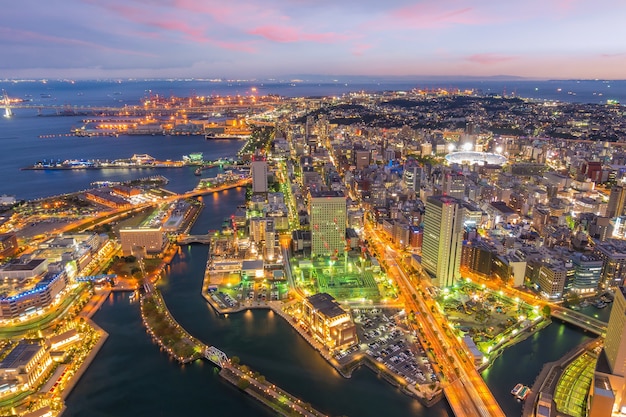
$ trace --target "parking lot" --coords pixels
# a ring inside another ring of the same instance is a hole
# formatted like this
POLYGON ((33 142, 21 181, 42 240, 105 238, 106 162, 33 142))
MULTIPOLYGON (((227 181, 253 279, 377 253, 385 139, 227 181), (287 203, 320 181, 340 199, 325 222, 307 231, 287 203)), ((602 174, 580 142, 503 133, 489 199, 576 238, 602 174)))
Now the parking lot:
POLYGON ((398 310, 383 310, 375 308, 371 309, 353 309, 352 313, 355 322, 360 343, 360 350, 365 352, 376 361, 383 364, 392 372, 403 378, 410 384, 429 384, 437 382, 437 378, 424 350, 407 331, 398 325, 398 310))

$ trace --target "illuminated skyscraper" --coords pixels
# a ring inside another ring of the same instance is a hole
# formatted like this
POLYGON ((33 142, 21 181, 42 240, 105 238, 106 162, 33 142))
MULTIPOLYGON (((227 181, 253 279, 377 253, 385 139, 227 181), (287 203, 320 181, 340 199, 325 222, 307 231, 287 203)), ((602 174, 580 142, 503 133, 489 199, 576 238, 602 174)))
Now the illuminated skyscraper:
POLYGON ((413 191, 419 192, 421 185, 422 168, 420 166, 418 162, 412 159, 405 163, 404 168, 403 179, 405 184, 407 188, 413 191))
POLYGON ((312 192, 309 204, 311 231, 312 256, 331 256, 344 253, 346 244, 346 236, 347 213, 346 198, 343 193, 332 191, 325 191, 323 192, 312 192))
POLYGON ((454 172, 445 172, 443 178, 443 194, 448 196, 457 198, 461 200, 465 197, 465 176, 461 173, 453 171, 454 172))
POLYGON ((613 415, 623 415, 626 410, 626 321, 626 306, 625 289, 620 287, 616 292, 607 328, 604 344, 604 349, 597 361, 592 384, 590 388, 588 402, 588 417, 609 417, 613 415))
POLYGON ((252 188, 253 193, 264 193, 268 192, 268 166, 266 160, 255 160, 251 162, 252 188))
POLYGON ((606 216, 610 218, 622 216, 624 213, 624 209, 626 205, 626 189, 622 186, 617 185, 612 187, 607 207, 606 216))
POLYGON ((425 223, 422 253, 422 267, 435 278, 435 283, 441 287, 452 286, 460 277, 460 263, 462 250, 464 210, 459 201, 453 197, 443 196, 432 196, 427 199, 425 210, 425 223))
POLYGON ((616 293, 607 328, 607 332, 605 340, 605 351, 611 371, 614 375, 626 376, 626 299, 622 291, 616 291, 616 293))

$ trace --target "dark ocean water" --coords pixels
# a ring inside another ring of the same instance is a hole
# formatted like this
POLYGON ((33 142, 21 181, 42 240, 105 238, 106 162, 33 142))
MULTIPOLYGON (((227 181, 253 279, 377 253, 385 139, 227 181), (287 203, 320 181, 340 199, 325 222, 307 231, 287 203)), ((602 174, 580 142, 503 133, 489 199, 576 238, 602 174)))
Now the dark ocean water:
POLYGON ((415 88, 424 89, 444 88, 448 89, 473 90, 483 94, 500 94, 545 100, 558 100, 568 102, 591 103, 605 103, 608 98, 626 103, 626 80, 607 81, 603 80, 458 80, 451 79, 441 80, 418 79, 374 79, 342 77, 333 82, 291 81, 270 81, 214 82, 198 80, 119 80, 93 81, 34 81, 24 82, 0 81, 0 88, 5 90, 10 97, 31 99, 33 104, 60 104, 103 106, 118 106, 137 104, 140 98, 151 95, 188 97, 195 95, 258 95, 275 94, 287 97, 326 96, 337 96, 352 92, 408 91, 415 88))

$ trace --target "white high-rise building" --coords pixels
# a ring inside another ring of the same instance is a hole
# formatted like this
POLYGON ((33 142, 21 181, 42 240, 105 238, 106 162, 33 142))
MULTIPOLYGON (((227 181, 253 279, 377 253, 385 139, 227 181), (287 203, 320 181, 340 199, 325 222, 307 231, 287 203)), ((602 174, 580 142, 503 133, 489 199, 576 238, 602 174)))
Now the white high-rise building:
POLYGON ((311 194, 309 211, 310 215, 312 256, 332 256, 344 253, 346 242, 347 209, 346 198, 343 193, 332 191, 325 191, 323 192, 312 192, 311 194))
POLYGON ((268 163, 264 160, 256 160, 251 162, 251 166, 252 188, 253 193, 268 193, 268 163))
POLYGON ((440 287, 447 287, 453 285, 460 277, 460 265, 464 227, 464 209, 458 200, 452 197, 438 195, 427 197, 424 220, 425 224, 422 251, 422 267, 435 278, 435 283, 440 287))

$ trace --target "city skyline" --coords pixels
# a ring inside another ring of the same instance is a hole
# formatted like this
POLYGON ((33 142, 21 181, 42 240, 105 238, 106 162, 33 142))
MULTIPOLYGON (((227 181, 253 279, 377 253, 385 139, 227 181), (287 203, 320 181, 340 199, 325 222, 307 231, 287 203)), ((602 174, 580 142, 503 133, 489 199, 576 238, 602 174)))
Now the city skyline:
POLYGON ((0 73, 7 78, 48 77, 71 78, 133 77, 204 77, 267 78, 301 74, 384 76, 465 76, 486 77, 504 75, 537 78, 624 78, 621 69, 626 62, 626 53, 621 43, 620 11, 626 11, 626 5, 610 0, 591 3, 574 0, 538 1, 511 4, 480 0, 461 3, 453 0, 412 2, 396 1, 384 4, 347 1, 341 3, 275 0, 264 2, 241 0, 223 3, 188 0, 163 0, 152 3, 143 0, 98 2, 89 0, 71 0, 60 5, 27 1, 4 5, 0 23, 2 62, 0 73))

